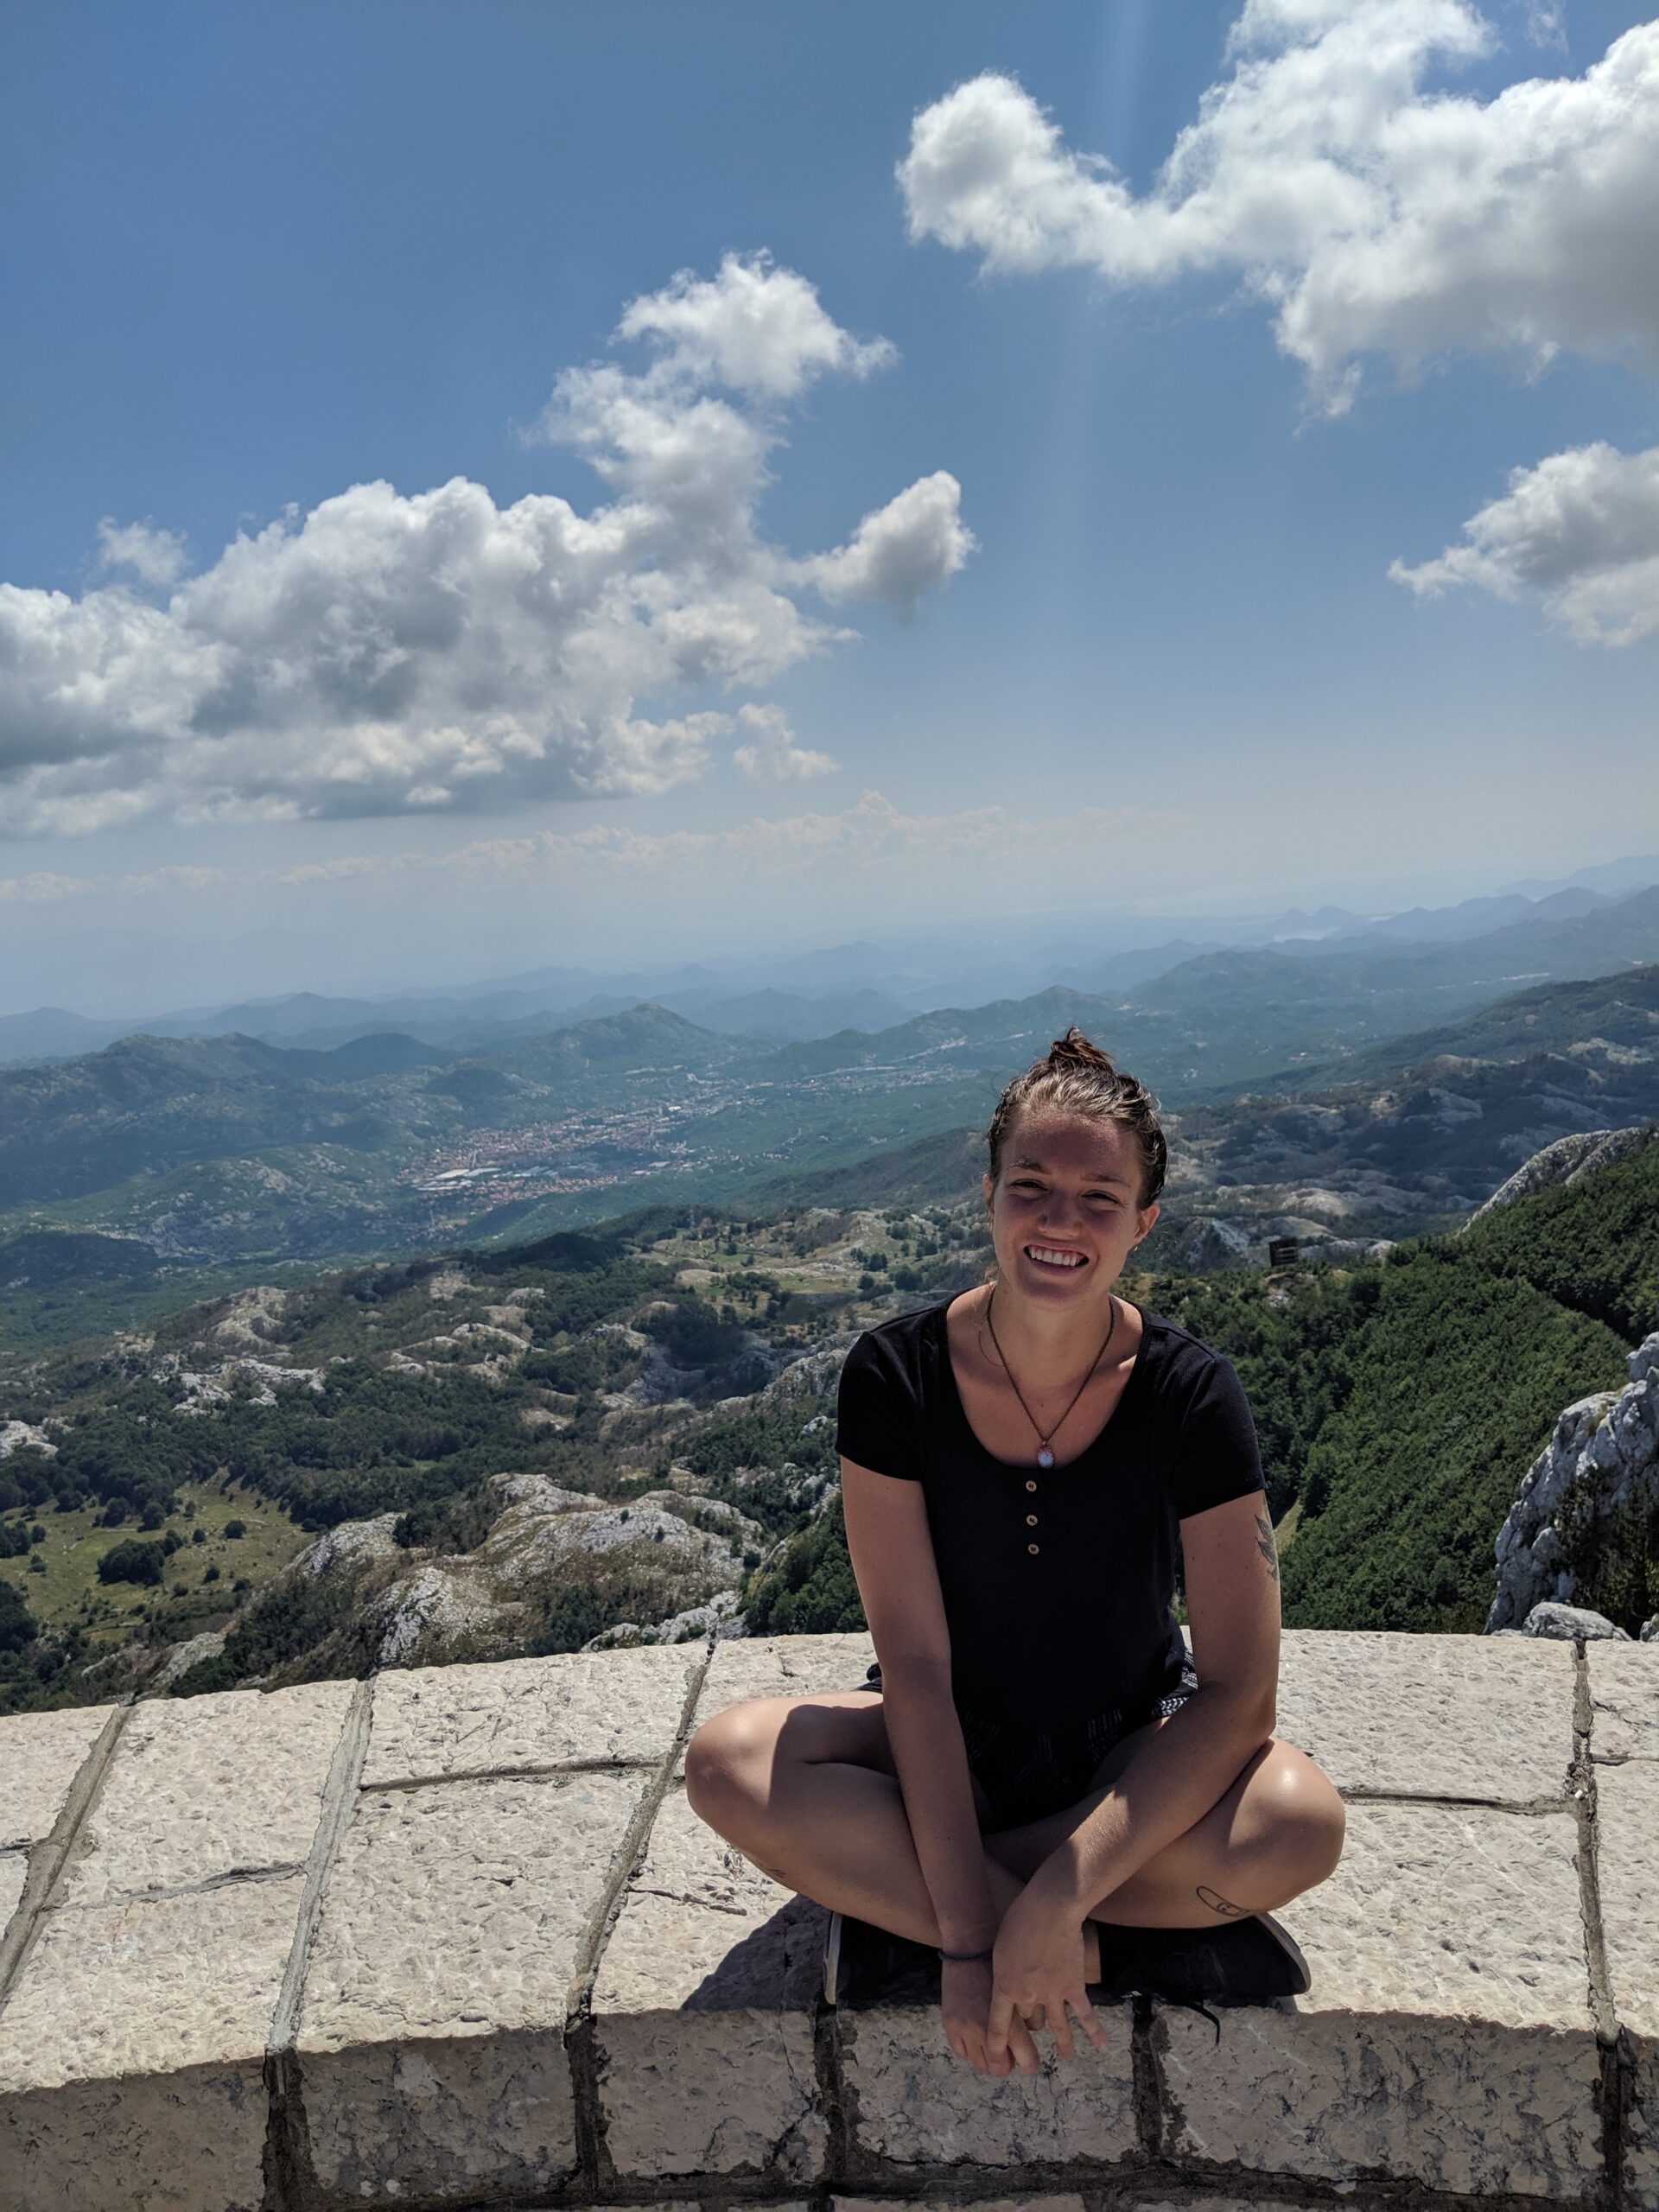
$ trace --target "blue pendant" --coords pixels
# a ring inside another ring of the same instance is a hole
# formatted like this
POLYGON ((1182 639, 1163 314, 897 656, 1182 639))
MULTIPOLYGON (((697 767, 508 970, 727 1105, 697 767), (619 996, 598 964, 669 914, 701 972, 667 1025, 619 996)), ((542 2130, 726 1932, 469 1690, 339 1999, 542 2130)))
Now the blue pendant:
POLYGON ((1040 1467, 1050 1468, 1054 1465, 1053 1453, 1046 1445, 1036 1454, 1036 1462, 1040 1467))

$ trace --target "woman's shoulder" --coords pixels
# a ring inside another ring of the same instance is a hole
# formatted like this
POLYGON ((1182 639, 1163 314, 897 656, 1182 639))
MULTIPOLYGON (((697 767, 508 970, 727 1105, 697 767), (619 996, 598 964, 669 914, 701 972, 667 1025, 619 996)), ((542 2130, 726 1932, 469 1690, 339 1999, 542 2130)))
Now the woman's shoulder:
POLYGON ((942 1327, 949 1300, 936 1301, 890 1316, 868 1328, 855 1340, 847 1355, 848 1367, 878 1367, 919 1376, 942 1327))
POLYGON ((1193 1389, 1217 1373, 1230 1368, 1227 1357, 1183 1325, 1150 1308, 1141 1307, 1143 1326, 1141 1350, 1153 1376, 1163 1389, 1179 1396, 1193 1389))

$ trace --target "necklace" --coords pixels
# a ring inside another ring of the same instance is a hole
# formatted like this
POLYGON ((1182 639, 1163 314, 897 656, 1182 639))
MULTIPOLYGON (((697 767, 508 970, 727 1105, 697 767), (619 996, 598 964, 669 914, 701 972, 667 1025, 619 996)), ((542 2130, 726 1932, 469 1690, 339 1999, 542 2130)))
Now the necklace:
POLYGON ((986 1306, 986 1319, 999 1359, 1016 1396, 1039 1440, 1035 1464, 1046 1469, 1053 1466, 1055 1458, 1050 1447, 1052 1440, 1073 1410, 1104 1355, 1115 1330, 1116 1306, 1115 1295, 1109 1292, 1111 1301, 1111 1318, 1107 1334, 1065 1413, 1045 1435, 1020 1389, 996 1337, 993 1315, 995 1285, 986 1306))

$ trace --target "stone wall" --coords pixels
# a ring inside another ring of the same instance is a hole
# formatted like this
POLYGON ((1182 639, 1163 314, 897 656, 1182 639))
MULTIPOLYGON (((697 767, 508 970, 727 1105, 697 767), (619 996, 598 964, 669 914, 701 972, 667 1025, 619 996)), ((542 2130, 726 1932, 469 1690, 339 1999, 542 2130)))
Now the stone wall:
POLYGON ((1107 2050, 994 2083, 951 2058, 930 2004, 824 2008, 819 1993, 823 1916, 721 1846, 684 1803, 683 1745, 701 1718, 744 1697, 854 1685, 869 1656, 863 1637, 761 1639, 382 1674, 370 1680, 0 1719, 0 2208, 10 2212, 301 2212, 353 2206, 1302 2206, 1659 2208, 1659 1646, 1329 1633, 1286 1636, 1279 1727, 1323 1762, 1350 1805, 1348 1848, 1333 1879, 1283 1911, 1315 1972, 1307 1998, 1199 2016, 1147 2001, 1107 2009, 1107 2050))

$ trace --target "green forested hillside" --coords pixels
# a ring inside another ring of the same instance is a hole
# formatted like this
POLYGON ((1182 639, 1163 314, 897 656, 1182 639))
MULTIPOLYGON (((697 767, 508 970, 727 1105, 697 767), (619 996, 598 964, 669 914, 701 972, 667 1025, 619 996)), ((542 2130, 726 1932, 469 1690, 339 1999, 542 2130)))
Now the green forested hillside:
POLYGON ((1349 1380, 1345 1396, 1313 1442, 1302 1474, 1300 1521, 1283 1561, 1285 1619, 1293 1627, 1476 1631, 1482 1626, 1493 1594, 1495 1539, 1527 1469, 1568 1402, 1624 1381, 1624 1343, 1603 1324, 1567 1308, 1521 1277, 1497 1274, 1449 1238, 1437 1248, 1407 1249, 1400 1263, 1382 1267, 1376 1305, 1341 1353, 1349 1380))

